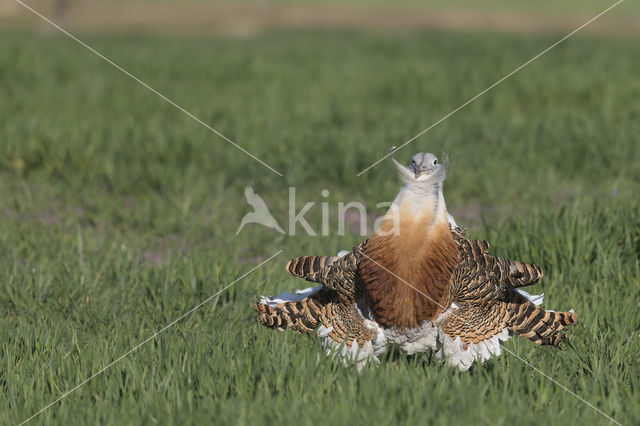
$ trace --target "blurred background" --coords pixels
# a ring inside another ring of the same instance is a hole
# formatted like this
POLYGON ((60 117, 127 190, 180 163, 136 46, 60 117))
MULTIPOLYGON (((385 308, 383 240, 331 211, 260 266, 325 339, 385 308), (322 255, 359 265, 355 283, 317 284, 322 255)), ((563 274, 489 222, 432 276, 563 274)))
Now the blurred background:
MULTIPOLYGON (((280 249, 285 252, 237 291, 230 289, 216 305, 187 320, 163 358, 151 351, 119 370, 126 378, 108 375, 82 396, 42 416, 50 421, 112 420, 113 408, 134 423, 197 413, 208 416, 211 410, 232 422, 239 411, 255 422, 263 404, 276 406, 297 393, 295 373, 280 402, 248 372, 280 364, 287 371, 290 345, 276 354, 255 356, 253 341, 269 345, 273 336, 257 329, 249 307, 256 297, 299 285, 285 278, 282 266, 287 258, 307 254, 330 254, 360 242, 358 215, 346 217, 347 235, 338 235, 338 202, 360 201, 368 207, 370 221, 384 213, 375 203, 392 200, 400 185, 389 159, 356 176, 388 152, 428 127, 614 3, 610 1, 375 1, 25 0, 28 5, 282 174, 278 175, 13 0, 0 0, 0 230, 2 334, 4 365, 10 366, 2 377, 4 421, 19 422, 84 377, 280 249), (317 204, 304 216, 319 234, 322 222, 321 202, 330 203, 329 236, 310 237, 299 226, 295 237, 250 224, 235 236, 242 217, 251 210, 243 193, 251 185, 286 231, 290 212, 288 187, 295 187, 297 212, 309 201, 317 204), (206 359, 232 358, 243 347, 242 368, 182 359, 184 344, 206 359), (196 376, 203 377, 195 394, 182 393, 196 376), (183 368, 174 380, 163 381, 174 368, 183 368), (245 377, 246 389, 230 378, 245 377), (115 402, 108 399, 114 392, 124 396, 115 402), (149 364, 159 366, 155 373, 143 369, 149 364)), ((570 387, 630 422, 639 419, 638 408, 617 403, 638 390, 638 344, 609 353, 622 336, 636 336, 640 323, 631 302, 640 295, 637 278, 640 243, 638 196, 640 189, 640 2, 625 1, 396 153, 398 161, 408 164, 414 152, 427 151, 449 160, 445 194, 449 210, 472 237, 490 239, 494 253, 542 265, 550 296, 581 313, 596 308, 603 315, 575 333, 586 351, 562 364, 570 387), (576 378, 593 374, 590 387, 576 378)), ((441 382, 460 389, 458 406, 468 406, 477 392, 486 392, 488 423, 523 421, 516 413, 502 410, 507 395, 477 390, 475 382, 451 383, 445 372, 441 382)), ((598 424, 598 420, 557 388, 549 391, 566 410, 541 410, 548 419, 598 424)), ((297 421, 305 404, 275 416, 272 421, 297 421)), ((381 416, 373 399, 358 412, 363 418, 381 416)), ((346 392, 335 395, 343 400, 337 419, 356 404, 346 392)), ((537 361, 552 370, 560 361, 544 352, 537 361)), ((315 341, 295 341, 292 351, 315 350, 315 341)), ((472 411, 454 415, 477 420, 472 411)), ((351 377, 341 386, 360 386, 351 377)), ((415 400, 415 409, 429 403, 415 400)))
MULTIPOLYGON (((589 20, 602 9, 615 3, 598 0, 556 2, 548 0, 515 2, 504 0, 489 0, 481 2, 467 0, 435 1, 402 0, 395 2, 376 0, 327 1, 311 0, 252 0, 224 1, 188 0, 180 2, 165 0, 110 1, 92 0, 33 0, 28 4, 48 16, 61 20, 71 28, 115 32, 126 30, 138 32, 147 30, 161 33, 174 32, 245 36, 256 35, 268 30, 294 28, 355 28, 372 30, 405 32, 410 30, 445 29, 458 31, 485 30, 522 33, 535 32, 569 31, 589 20)), ((588 32, 634 35, 640 30, 637 18, 638 6, 629 1, 624 11, 605 16, 588 32)), ((33 21, 28 12, 17 2, 5 0, 1 13, 6 22, 33 21)))
MULTIPOLYGON (((110 229, 145 231, 162 238, 179 233, 181 240, 193 229, 195 240, 183 245, 200 244, 203 235, 226 239, 226 228, 219 237, 210 225, 222 219, 238 225, 244 212, 243 186, 253 185, 284 222, 288 214, 287 186, 296 186, 301 202, 321 201, 320 190, 330 189, 329 203, 363 201, 374 210, 376 202, 392 200, 398 185, 388 160, 356 178, 356 174, 378 160, 394 145, 400 145, 614 3, 600 1, 570 2, 537 1, 437 2, 360 0, 347 2, 293 1, 163 1, 33 0, 28 5, 69 31, 144 82, 285 175, 278 176, 54 28, 19 3, 5 0, 0 8, 3 88, 0 170, 8 199, 25 196, 29 203, 20 205, 20 214, 95 223, 110 229), (15 188, 27 187, 29 196, 15 188)), ((571 38, 404 148, 396 157, 406 163, 414 152, 429 151, 450 157, 450 172, 446 194, 450 210, 467 226, 476 227, 489 216, 493 222, 512 214, 555 208, 575 199, 594 200, 634 195, 640 172, 636 144, 639 82, 636 67, 637 39, 640 34, 640 5, 625 1, 571 38)), ((273 241, 273 234, 258 232, 258 245, 239 237, 249 251, 273 241)), ((320 209, 312 209, 307 215, 320 225, 320 209)))

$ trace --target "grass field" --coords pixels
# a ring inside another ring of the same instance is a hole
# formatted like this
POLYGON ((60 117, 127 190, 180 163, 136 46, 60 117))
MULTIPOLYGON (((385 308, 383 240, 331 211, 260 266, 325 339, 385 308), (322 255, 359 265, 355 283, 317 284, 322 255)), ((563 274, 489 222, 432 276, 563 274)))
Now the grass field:
MULTIPOLYGON (((361 373, 333 364, 322 355, 318 339, 268 330, 258 326, 250 306, 259 296, 306 285, 286 276, 283 264, 296 255, 334 253, 363 239, 356 234, 337 235, 334 209, 329 237, 284 236, 253 224, 235 236, 241 217, 250 210, 242 191, 249 184, 269 203, 276 219, 286 223, 288 186, 296 186, 299 208, 306 202, 362 201, 380 215, 375 203, 391 200, 400 185, 388 160, 357 178, 356 173, 522 63, 560 37, 435 33, 385 36, 346 31, 277 32, 245 40, 186 37, 82 36, 88 43, 284 174, 279 177, 64 36, 5 30, 0 35, 0 307, 0 424, 21 422, 279 250, 284 252, 31 421, 46 424, 194 424, 198 423, 279 424, 604 424, 607 419, 509 354, 461 374, 426 357, 389 357, 379 368, 367 367, 361 373), (325 187, 331 194, 325 201, 319 194, 325 187)), ((546 278, 534 290, 546 292, 547 308, 577 310, 581 323, 571 329, 569 350, 562 352, 512 338, 506 346, 624 425, 640 423, 640 218, 639 214, 640 44, 632 40, 584 37, 569 40, 399 152, 396 157, 407 164, 414 151, 446 152, 450 159, 450 176, 444 189, 449 208, 472 237, 489 239, 493 253, 542 265, 546 278)), ((320 229, 320 206, 306 215, 314 228, 320 229)))

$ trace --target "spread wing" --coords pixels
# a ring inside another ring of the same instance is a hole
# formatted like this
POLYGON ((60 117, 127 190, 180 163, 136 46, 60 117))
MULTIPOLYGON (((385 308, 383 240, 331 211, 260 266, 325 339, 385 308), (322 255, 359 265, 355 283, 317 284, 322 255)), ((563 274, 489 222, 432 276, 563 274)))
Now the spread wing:
POLYGON ((542 271, 538 266, 491 256, 488 252, 488 243, 484 241, 468 240, 462 231, 453 233, 460 250, 460 260, 453 278, 452 288, 456 309, 451 309, 439 323, 443 333, 441 354, 445 356, 450 364, 455 365, 464 370, 468 368, 474 360, 486 361, 493 355, 500 355, 500 343, 509 338, 510 334, 515 333, 531 340, 537 344, 559 347, 565 336, 561 332, 565 327, 576 323, 578 319, 574 311, 564 312, 547 311, 537 305, 542 304, 543 296, 534 297, 517 288, 538 283, 542 277, 542 271))
MULTIPOLYGON (((564 338, 563 329, 578 322, 574 311, 562 312, 547 311, 540 307, 542 296, 531 296, 519 288, 537 283, 542 277, 542 270, 536 265, 499 258, 488 253, 488 242, 469 240, 459 228, 451 233, 459 250, 459 259, 449 284, 448 293, 444 304, 449 308, 431 323, 438 331, 433 338, 437 338, 430 347, 439 349, 436 355, 447 359, 449 364, 466 371, 476 360, 484 361, 501 352, 501 344, 514 333, 531 340, 537 344, 559 347, 564 338)), ((387 329, 377 316, 372 316, 366 306, 371 299, 365 282, 359 273, 367 240, 343 256, 307 256, 294 259, 287 264, 287 270, 293 275, 322 285, 291 294, 286 293, 271 299, 263 297, 253 308, 259 313, 261 324, 278 329, 292 329, 302 334, 316 330, 328 347, 343 351, 338 355, 344 360, 355 357, 358 367, 370 354, 374 358, 384 351, 387 329)), ((418 337, 413 330, 406 334, 407 338, 418 337)))
POLYGON ((360 257, 361 246, 356 246, 353 251, 342 256, 307 256, 294 259, 287 264, 287 269, 292 275, 323 284, 317 287, 299 291, 295 294, 287 293, 271 298, 262 297, 253 307, 259 314, 260 321, 263 325, 280 330, 290 329, 300 333, 316 332, 323 340, 328 353, 337 355, 346 364, 354 363, 358 369, 362 368, 368 359, 378 362, 376 355, 385 348, 383 332, 376 324, 363 316, 358 306, 357 298, 362 294, 361 281, 357 272, 357 267, 360 257))
POLYGON ((288 272, 297 277, 300 277, 312 282, 320 283, 325 288, 335 291, 346 300, 355 300, 362 295, 364 290, 362 280, 358 271, 358 266, 362 257, 362 250, 367 241, 353 248, 353 250, 341 256, 306 256, 293 259, 288 263, 286 268, 288 272))
POLYGON ((459 250, 459 259, 457 267, 452 278, 451 289, 453 299, 465 303, 474 303, 480 300, 504 300, 517 288, 533 285, 537 283, 542 279, 543 273, 540 267, 536 265, 492 256, 488 251, 489 245, 486 241, 467 239, 465 234, 458 229, 453 231, 453 235, 459 250))
POLYGON ((539 345, 550 345, 560 348, 561 343, 566 337, 560 331, 578 321, 575 312, 562 312, 546 311, 521 295, 517 291, 513 291, 508 301, 489 301, 483 304, 471 305, 466 305, 456 310, 452 310, 439 324, 442 333, 440 337, 442 346, 441 355, 447 358, 450 365, 456 366, 462 370, 467 370, 476 359, 482 362, 487 360, 493 355, 499 356, 501 352, 501 343, 509 338, 511 334, 515 333, 530 340, 539 345))
POLYGON ((291 275, 298 277, 307 279, 309 277, 320 270, 333 264, 338 258, 338 256, 305 256, 301 257, 295 258, 287 262, 286 269, 291 275))

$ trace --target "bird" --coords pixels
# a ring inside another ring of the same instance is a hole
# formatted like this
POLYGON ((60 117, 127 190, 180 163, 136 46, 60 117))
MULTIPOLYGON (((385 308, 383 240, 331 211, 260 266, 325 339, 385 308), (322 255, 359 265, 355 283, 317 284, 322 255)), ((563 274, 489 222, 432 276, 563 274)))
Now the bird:
POLYGON ((257 223, 276 230, 284 235, 285 232, 279 225, 275 219, 271 214, 264 200, 257 194, 255 192, 251 186, 245 187, 245 196, 248 203, 254 208, 253 212, 248 213, 242 218, 241 223, 236 233, 237 236, 247 223, 257 223))
POLYGON ((578 322, 575 311, 559 312, 543 309, 544 295, 532 295, 521 288, 540 283, 544 273, 537 265, 496 257, 489 254, 489 242, 470 239, 447 211, 442 189, 447 172, 432 153, 417 153, 408 168, 391 158, 404 184, 375 233, 350 251, 343 251, 334 256, 303 256, 290 261, 285 268, 292 275, 321 285, 270 298, 263 296, 252 307, 258 312, 260 323, 270 328, 307 333, 317 332, 328 355, 360 370, 369 362, 380 364, 380 357, 393 346, 409 354, 435 351, 435 357, 464 372, 476 361, 483 362, 500 355, 502 344, 513 335, 522 336, 539 345, 548 345, 563 349, 561 344, 566 338, 564 328, 578 322))
POLYGON ((458 260, 458 251, 450 230, 449 218, 443 194, 443 185, 446 175, 445 166, 439 163, 437 157, 430 153, 417 153, 409 167, 405 167, 392 158, 401 179, 405 184, 400 190, 386 214, 379 228, 370 239, 364 250, 364 257, 359 265, 359 270, 371 299, 373 312, 380 323, 388 327, 395 326, 401 329, 416 328, 425 320, 432 320, 442 312, 441 302, 458 260), (420 294, 400 280, 409 282, 427 297, 420 294))

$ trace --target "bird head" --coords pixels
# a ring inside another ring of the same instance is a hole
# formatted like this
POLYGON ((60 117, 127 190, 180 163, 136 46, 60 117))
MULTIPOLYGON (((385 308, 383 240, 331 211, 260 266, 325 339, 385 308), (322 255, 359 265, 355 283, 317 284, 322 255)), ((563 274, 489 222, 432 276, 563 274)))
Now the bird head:
POLYGON ((446 176, 446 171, 444 165, 440 163, 435 155, 430 153, 418 153, 413 156, 413 160, 409 166, 404 166, 392 157, 392 160, 398 172, 400 177, 405 183, 410 184, 418 183, 421 184, 431 184, 442 183, 446 176))

